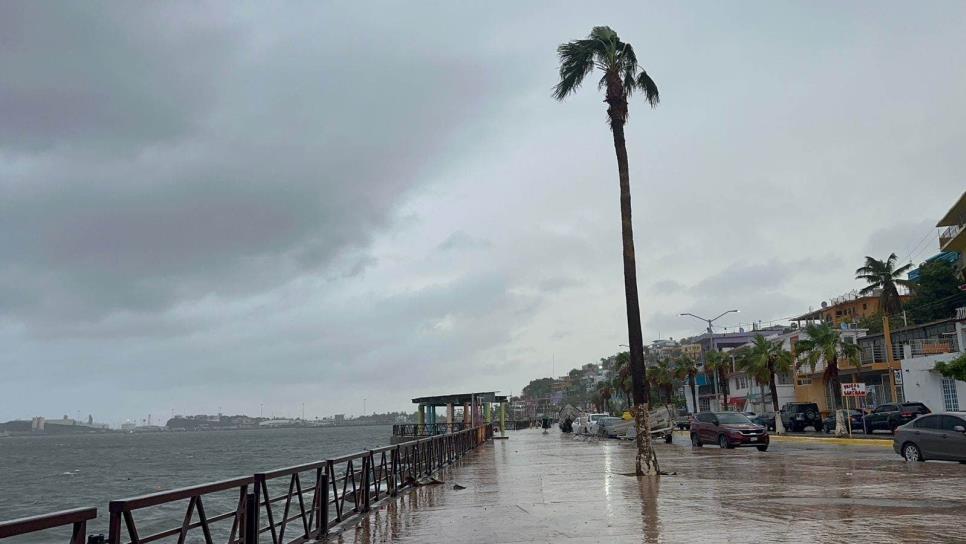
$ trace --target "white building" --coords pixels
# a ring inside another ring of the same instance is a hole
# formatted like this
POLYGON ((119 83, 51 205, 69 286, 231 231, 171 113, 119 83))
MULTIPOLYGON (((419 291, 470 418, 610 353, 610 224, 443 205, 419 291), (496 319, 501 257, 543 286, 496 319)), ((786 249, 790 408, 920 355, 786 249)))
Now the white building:
MULTIPOLYGON (((966 321, 961 321, 956 324, 956 341, 947 340, 954 350, 949 353, 933 354, 925 354, 926 350, 917 350, 916 345, 904 344, 901 362, 902 390, 905 400, 923 402, 932 412, 966 410, 966 382, 944 377, 934 370, 936 362, 946 362, 961 356, 966 352, 966 321)), ((957 317, 966 318, 966 311, 961 311, 957 317)))

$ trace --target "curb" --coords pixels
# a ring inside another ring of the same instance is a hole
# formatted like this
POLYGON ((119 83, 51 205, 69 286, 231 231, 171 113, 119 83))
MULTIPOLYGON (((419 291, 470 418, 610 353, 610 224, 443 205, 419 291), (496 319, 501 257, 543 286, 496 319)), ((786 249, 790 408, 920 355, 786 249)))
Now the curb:
POLYGON ((769 439, 773 442, 789 442, 804 443, 817 442, 825 444, 842 445, 854 445, 858 446, 862 445, 892 448, 893 443, 893 439, 851 438, 818 437, 779 435, 772 434, 769 439))
MULTIPOLYGON (((770 442, 817 443, 831 445, 856 446, 863 446, 885 447, 892 448, 893 443, 893 439, 865 438, 846 438, 824 437, 817 436, 813 437, 788 435, 779 435, 769 433, 770 442)), ((687 435, 687 431, 674 431, 683 435, 687 435)))

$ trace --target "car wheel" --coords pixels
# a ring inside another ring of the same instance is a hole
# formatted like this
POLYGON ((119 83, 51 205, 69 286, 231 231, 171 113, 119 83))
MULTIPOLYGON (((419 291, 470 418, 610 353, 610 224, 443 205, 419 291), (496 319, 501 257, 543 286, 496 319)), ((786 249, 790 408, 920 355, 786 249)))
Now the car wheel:
POLYGON ((761 452, 766 452, 768 448, 768 446, 766 445, 758 445, 760 446, 756 446, 757 450, 761 452))
POLYGON ((664 439, 666 444, 672 444, 673 438, 673 433, 669 432, 665 435, 664 439))
POLYGON ((721 449, 732 449, 733 447, 728 441, 726 436, 723 434, 719 436, 719 438, 718 442, 721 449))
POLYGON ((815 432, 820 433, 818 432, 823 432, 823 426, 819 424, 817 424, 813 426, 815 432))
POLYGON ((863 430, 864 434, 871 434, 872 431, 871 431, 869 423, 863 422, 863 430))
POLYGON ((703 445, 698 436, 696 433, 691 433, 690 437, 691 437, 692 448, 693 447, 699 448, 703 446, 703 445))
POLYGON ((921 462, 925 460, 922 456, 921 451, 918 446, 913 443, 906 443, 902 449, 903 456, 907 461, 914 462, 921 462))

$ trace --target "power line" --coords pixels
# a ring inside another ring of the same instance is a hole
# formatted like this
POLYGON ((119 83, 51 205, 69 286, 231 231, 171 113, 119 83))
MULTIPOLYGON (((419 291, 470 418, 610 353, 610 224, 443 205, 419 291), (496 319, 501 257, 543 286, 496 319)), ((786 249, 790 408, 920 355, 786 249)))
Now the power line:
POLYGON ((930 227, 929 231, 913 246, 912 245, 910 250, 906 252, 906 258, 901 261, 911 260, 910 259, 913 252, 916 251, 919 247, 929 236, 931 234, 937 235, 936 232, 935 227, 930 227))

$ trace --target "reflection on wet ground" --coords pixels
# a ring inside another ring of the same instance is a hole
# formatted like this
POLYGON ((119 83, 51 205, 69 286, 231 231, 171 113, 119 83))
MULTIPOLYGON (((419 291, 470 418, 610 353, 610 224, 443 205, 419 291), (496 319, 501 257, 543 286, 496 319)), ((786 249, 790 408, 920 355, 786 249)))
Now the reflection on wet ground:
POLYGON ((544 435, 534 430, 510 433, 510 439, 486 445, 438 477, 446 484, 420 487, 386 503, 329 540, 336 542, 693 542, 966 542, 963 513, 966 509, 966 465, 943 463, 908 464, 883 447, 773 443, 768 452, 659 444, 662 468, 678 475, 643 480, 621 475, 634 469, 634 451, 630 443, 578 441, 557 432, 544 435))

